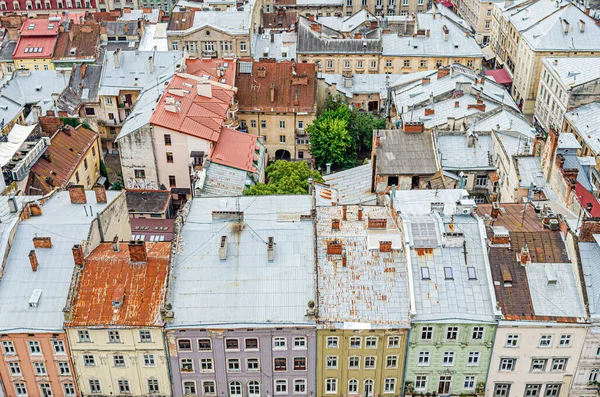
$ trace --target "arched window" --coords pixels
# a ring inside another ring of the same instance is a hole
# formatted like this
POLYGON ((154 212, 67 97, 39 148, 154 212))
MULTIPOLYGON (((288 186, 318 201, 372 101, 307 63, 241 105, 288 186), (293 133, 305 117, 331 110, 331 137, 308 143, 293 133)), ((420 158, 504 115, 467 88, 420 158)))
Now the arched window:
POLYGON ((237 396, 241 396, 242 394, 242 386, 241 382, 237 381, 234 381, 229 383, 229 393, 230 397, 237 396))
POLYGON ((260 383, 257 381, 249 381, 247 385, 248 389, 248 393, 249 397, 256 397, 260 396, 260 383))
POLYGON ((354 379, 350 379, 348 383, 348 393, 351 394, 357 394, 358 392, 359 383, 358 380, 354 379))
POLYGON ((373 397, 374 393, 374 381, 371 379, 366 379, 364 383, 364 395, 367 397, 373 397))

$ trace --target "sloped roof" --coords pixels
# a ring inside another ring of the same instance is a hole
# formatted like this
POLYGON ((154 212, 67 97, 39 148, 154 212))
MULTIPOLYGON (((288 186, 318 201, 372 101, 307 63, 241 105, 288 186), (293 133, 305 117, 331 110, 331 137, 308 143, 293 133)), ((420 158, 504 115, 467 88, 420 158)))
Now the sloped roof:
POLYGON ((589 307, 589 311, 592 317, 597 319, 600 312, 600 268, 597 263, 600 263, 600 235, 594 235, 595 242, 585 243, 579 243, 579 248, 587 292, 589 307))
POLYGON ((493 153, 493 143, 490 135, 480 135, 476 136, 474 144, 469 147, 467 134, 463 133, 447 133, 439 132, 437 143, 441 158, 441 163, 443 168, 449 170, 456 170, 477 169, 490 170, 495 168, 492 163, 493 153))
POLYGON ((57 41, 57 36, 21 36, 13 53, 13 59, 45 58, 49 58, 52 56, 56 41, 57 41))
POLYGON ((254 135, 237 131, 227 128, 223 128, 220 133, 217 142, 214 147, 210 156, 212 162, 251 172, 257 172, 257 168, 254 165, 255 160, 258 164, 258 156, 257 152, 260 152, 259 144, 257 141, 258 137, 254 135))
POLYGON ((561 84, 568 88, 575 87, 596 80, 600 79, 600 59, 596 57, 575 57, 571 58, 544 58, 542 61, 544 65, 558 80, 561 84))
POLYGON ((592 102, 590 103, 579 107, 571 111, 565 113, 564 117, 578 132, 578 134, 589 147, 595 155, 600 155, 600 130, 597 125, 600 125, 600 102, 592 102))
POLYGON ((65 110, 70 114, 75 114, 77 110, 83 104, 97 101, 100 80, 102 75, 102 64, 83 64, 81 65, 74 65, 68 85, 61 94, 58 100, 58 105, 61 109, 65 110))
POLYGON ((126 194, 127 206, 130 213, 163 213, 166 211, 171 198, 170 191, 166 190, 154 190, 132 189, 127 189, 126 194))
POLYGON ((59 33, 53 56, 53 60, 62 60, 67 58, 70 63, 75 60, 88 59, 95 60, 97 55, 99 40, 99 25, 95 24, 71 24, 69 31, 59 33), (72 49, 76 52, 74 54, 70 53, 72 49))
POLYGON ((377 174, 382 175, 413 175, 434 174, 439 171, 431 134, 427 132, 421 133, 406 133, 401 130, 381 130, 377 132, 380 140, 380 145, 376 148, 377 162, 377 174))
POLYGON ((298 25, 298 36, 297 53, 307 54, 324 53, 366 54, 377 54, 381 53, 381 39, 378 30, 368 33, 366 38, 360 39, 348 38, 344 38, 336 31, 323 26, 321 33, 311 29, 311 25, 320 24, 317 22, 312 22, 304 17, 300 17, 298 25))
POLYGON ((208 78, 213 81, 235 86, 236 67, 237 65, 236 61, 213 58, 208 59, 204 58, 195 58, 193 59, 189 58, 185 60, 186 73, 198 77, 208 78))

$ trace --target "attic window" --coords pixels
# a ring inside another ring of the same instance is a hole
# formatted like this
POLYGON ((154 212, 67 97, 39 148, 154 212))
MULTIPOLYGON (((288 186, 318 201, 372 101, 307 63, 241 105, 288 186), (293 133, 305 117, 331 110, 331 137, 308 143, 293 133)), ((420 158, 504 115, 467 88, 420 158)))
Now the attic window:
POLYGON ((54 28, 54 24, 49 24, 48 26, 48 30, 53 30, 54 28))
POLYGON ((429 268, 427 267, 421 267, 421 279, 424 280, 430 280, 430 275, 429 268))
POLYGON ((40 297, 41 299, 42 290, 40 289, 34 289, 29 301, 29 306, 32 307, 37 307, 39 303, 40 297))
POLYGON ((42 85, 37 85, 35 88, 36 91, 39 92, 42 90, 42 85))
POLYGON ((475 267, 467 267, 468 277, 469 280, 477 280, 477 275, 475 267))
POLYGON ((446 281, 447 280, 453 280, 453 272, 451 267, 444 267, 444 272, 446 281))
POLYGON ((28 26, 28 30, 34 30, 35 26, 35 24, 31 24, 28 26))
POLYGON ((74 47, 70 49, 70 55, 76 55, 76 48, 74 47))

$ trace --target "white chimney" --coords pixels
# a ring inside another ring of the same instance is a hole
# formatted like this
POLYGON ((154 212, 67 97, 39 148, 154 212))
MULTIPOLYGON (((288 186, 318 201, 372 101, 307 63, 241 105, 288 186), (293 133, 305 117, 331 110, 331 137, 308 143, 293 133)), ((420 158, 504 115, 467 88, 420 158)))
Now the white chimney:
POLYGON ((227 236, 223 236, 222 235, 221 240, 219 251, 220 260, 226 260, 227 256, 227 236))
POLYGON ((268 261, 274 261, 274 255, 275 257, 274 248, 274 237, 268 237, 267 249, 267 253, 268 261))
POLYGON ((116 68, 120 68, 121 62, 121 50, 120 48, 113 52, 114 66, 116 68))
POLYGON ((567 20, 563 19, 560 21, 562 22, 563 32, 564 34, 568 34, 569 30, 569 22, 567 20))
POLYGON ((152 56, 151 55, 148 59, 149 67, 149 73, 152 74, 153 74, 154 70, 154 60, 152 56))
POLYGON ((580 19, 579 22, 579 29, 581 33, 585 32, 585 23, 584 21, 580 19))

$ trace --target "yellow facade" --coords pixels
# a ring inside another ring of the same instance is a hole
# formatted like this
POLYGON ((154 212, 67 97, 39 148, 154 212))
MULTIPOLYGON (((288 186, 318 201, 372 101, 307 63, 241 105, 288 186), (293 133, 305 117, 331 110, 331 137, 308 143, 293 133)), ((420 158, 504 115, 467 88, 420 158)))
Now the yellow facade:
POLYGON ((51 58, 42 58, 38 59, 14 59, 14 65, 16 69, 27 69, 31 71, 38 70, 54 70, 54 65, 51 58))
POLYGON ((171 395, 171 391, 168 368, 168 361, 166 356, 162 328, 92 329, 73 328, 66 329, 79 389, 82 395, 98 394, 105 395, 142 395, 153 394, 166 396, 171 395), (115 335, 118 335, 118 342, 115 342, 115 335))
POLYGON ((353 330, 322 329, 317 332, 318 341, 317 358, 317 396, 401 396, 402 389, 408 329, 353 330), (331 387, 335 384, 335 390, 331 387), (372 390, 364 390, 372 387, 372 390))
POLYGON ((84 185, 86 189, 91 189, 98 179, 100 175, 100 166, 101 154, 100 139, 98 138, 81 159, 77 167, 68 181, 78 185, 84 185))

